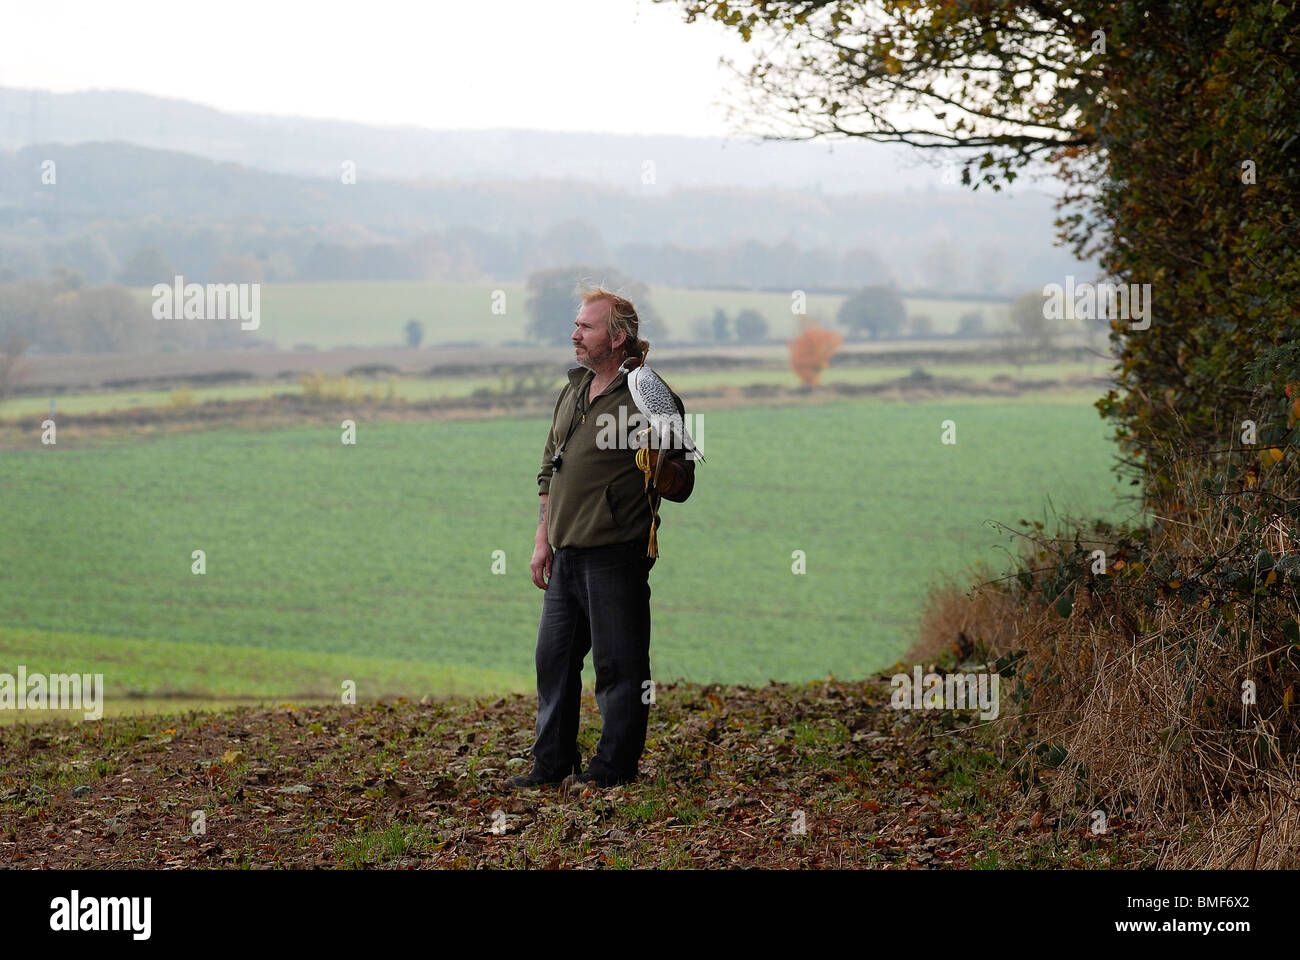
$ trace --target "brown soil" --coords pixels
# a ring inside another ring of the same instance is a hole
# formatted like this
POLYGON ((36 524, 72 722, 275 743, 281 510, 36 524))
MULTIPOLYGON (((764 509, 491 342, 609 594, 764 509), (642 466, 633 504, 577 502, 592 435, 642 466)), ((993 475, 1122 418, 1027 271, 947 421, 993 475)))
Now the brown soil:
MULTIPOLYGON (((879 679, 847 683, 830 681, 755 688, 660 684, 638 782, 569 795, 554 787, 513 792, 503 782, 508 774, 528 771, 535 707, 534 697, 253 710, 0 728, 0 865, 16 868, 531 867, 631 866, 645 868, 708 866, 807 867, 1144 866, 1159 840, 1119 820, 1105 837, 1091 837, 1085 810, 1062 815, 1044 806, 1041 791, 1019 792, 998 768, 997 747, 982 739, 970 716, 889 709, 889 685, 879 679), (192 832, 195 810, 205 815, 205 832, 192 832)), ((580 748, 588 759, 597 735, 598 715, 589 693, 584 699, 580 748)))

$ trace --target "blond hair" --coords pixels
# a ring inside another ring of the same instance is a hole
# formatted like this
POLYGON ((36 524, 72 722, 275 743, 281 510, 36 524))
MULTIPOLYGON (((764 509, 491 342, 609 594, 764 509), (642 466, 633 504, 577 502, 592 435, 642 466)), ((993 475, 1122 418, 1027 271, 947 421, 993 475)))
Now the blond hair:
POLYGON ((650 346, 650 342, 639 337, 639 318, 633 304, 623 297, 598 285, 593 288, 579 290, 584 306, 595 301, 606 301, 611 305, 606 320, 608 334, 612 342, 620 333, 627 335, 623 346, 625 355, 643 360, 650 346))

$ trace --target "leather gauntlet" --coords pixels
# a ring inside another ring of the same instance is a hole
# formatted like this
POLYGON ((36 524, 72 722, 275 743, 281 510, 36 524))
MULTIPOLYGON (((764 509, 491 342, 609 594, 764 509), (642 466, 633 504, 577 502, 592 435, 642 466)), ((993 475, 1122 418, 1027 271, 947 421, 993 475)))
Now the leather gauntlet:
MULTIPOLYGON (((678 461, 670 458, 665 460, 655 485, 659 495, 670 496, 682 490, 687 479, 685 470, 678 461)), ((654 450, 647 451, 649 460, 649 473, 652 478, 658 466, 660 451, 654 450)))

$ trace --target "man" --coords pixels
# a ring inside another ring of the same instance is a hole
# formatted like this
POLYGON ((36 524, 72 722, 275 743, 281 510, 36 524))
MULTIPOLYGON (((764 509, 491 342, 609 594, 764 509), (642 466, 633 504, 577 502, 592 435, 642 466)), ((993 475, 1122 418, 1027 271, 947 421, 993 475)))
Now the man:
MULTIPOLYGON (((569 383, 559 394, 538 477, 540 505, 531 573, 534 584, 545 591, 535 656, 538 708, 531 772, 506 781, 513 789, 560 783, 571 789, 635 781, 646 736, 649 712, 650 571, 656 560, 646 555, 652 515, 643 471, 636 465, 636 428, 642 425, 620 365, 643 360, 650 343, 638 337, 639 319, 631 302, 599 287, 584 293, 572 338, 578 366, 569 369, 569 383), (602 729, 596 752, 584 770, 577 746, 582 666, 587 650, 592 651, 602 729), (609 425, 629 423, 632 429, 611 445, 609 425)), ((664 458, 652 495, 683 503, 693 491, 695 463, 682 448, 650 452, 652 469, 664 458)), ((685 407, 675 392, 672 397, 684 417, 685 407)))

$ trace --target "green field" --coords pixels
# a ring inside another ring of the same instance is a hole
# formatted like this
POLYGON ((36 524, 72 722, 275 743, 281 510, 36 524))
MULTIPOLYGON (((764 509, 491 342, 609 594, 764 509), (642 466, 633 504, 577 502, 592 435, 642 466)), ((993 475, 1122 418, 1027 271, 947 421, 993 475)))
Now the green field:
MULTIPOLYGON (((535 476, 547 424, 534 418, 472 422, 361 424, 356 447, 342 446, 336 431, 308 427, 264 432, 225 430, 98 442, 61 440, 58 446, 4 452, 0 462, 0 671, 105 672, 110 695, 334 696, 345 679, 357 680, 359 696, 529 688, 541 596, 527 572, 536 515, 535 476), (192 550, 206 551, 207 574, 190 573, 192 550), (494 550, 506 552, 507 575, 491 573, 494 550)), ((688 504, 666 504, 660 561, 651 574, 655 676, 749 683, 860 676, 895 661, 915 637, 915 619, 928 584, 982 559, 1000 573, 1006 537, 983 522, 1045 517, 1044 494, 1059 508, 1115 517, 1111 442, 1088 398, 1063 394, 1016 400, 968 400, 897 404, 855 400, 808 407, 756 407, 710 412, 696 490, 688 504), (958 444, 939 444, 940 421, 958 422, 958 444), (791 574, 793 550, 807 552, 807 575, 791 574)))
MULTIPOLYGON (((1091 366, 1075 363, 1027 364, 1018 369, 1012 364, 924 364, 923 369, 932 376, 968 379, 978 382, 1001 376, 1029 380, 1059 379, 1083 375, 1104 376, 1105 366, 1099 362, 1091 366)), ((128 390, 56 396, 56 412, 75 414, 147 407, 168 407, 175 397, 172 390, 128 390)), ((663 372, 675 390, 684 391, 766 384, 795 387, 799 379, 788 369, 728 370, 673 374, 670 369, 663 372)), ((480 390, 501 390, 506 383, 501 376, 467 376, 459 377, 399 377, 394 385, 396 397, 412 402, 436 398, 466 397, 480 390)), ((300 394, 303 390, 297 381, 279 383, 197 387, 190 390, 192 401, 265 399, 277 394, 300 394)), ((917 364, 831 367, 822 374, 823 384, 846 383, 860 384, 881 382, 907 375, 917 364)), ((9 419, 46 413, 50 397, 35 395, 0 401, 0 418, 9 419)), ((357 388, 386 396, 388 379, 356 380, 357 388)), ((563 374, 556 372, 553 383, 556 392, 563 385, 563 374)))
MULTIPOLYGON (((258 337, 276 342, 282 350, 304 342, 325 349, 344 346, 403 345, 406 321, 413 318, 425 324, 425 344, 476 342, 486 347, 527 341, 526 285, 519 283, 416 282, 262 283, 258 337), (504 291, 504 314, 493 314, 494 291, 504 291)), ((712 318, 715 307, 724 309, 733 320, 741 309, 754 308, 768 320, 770 337, 785 338, 797 332, 789 293, 697 289, 651 286, 648 299, 663 323, 646 323, 641 334, 653 341, 692 339, 692 318, 712 318)), ((1002 325, 1007 305, 989 302, 903 298, 909 315, 928 314, 937 333, 955 330, 961 313, 982 309, 988 329, 1002 325)), ((831 327, 844 296, 811 294, 807 297, 806 314, 831 327)), ((152 303, 149 288, 135 291, 143 303, 152 303)))

